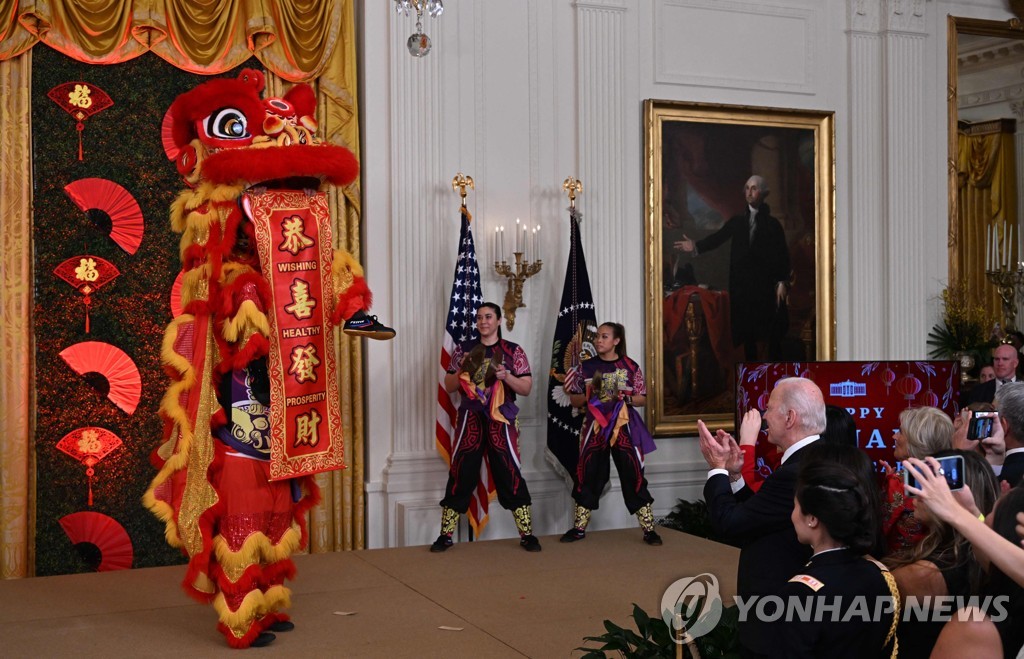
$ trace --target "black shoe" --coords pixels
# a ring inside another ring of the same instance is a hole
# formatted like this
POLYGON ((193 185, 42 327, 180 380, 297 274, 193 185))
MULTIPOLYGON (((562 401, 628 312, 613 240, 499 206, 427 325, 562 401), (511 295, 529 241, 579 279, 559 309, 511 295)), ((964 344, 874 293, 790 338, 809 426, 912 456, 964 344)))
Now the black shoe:
POLYGON ((275 632, 286 632, 291 631, 295 628, 295 624, 288 620, 280 620, 270 625, 267 629, 270 631, 275 632))
POLYGON ((576 528, 572 528, 564 533, 560 540, 563 543, 570 543, 582 540, 586 537, 585 531, 576 528))
POLYGON ((657 532, 653 530, 643 532, 643 541, 647 544, 653 546, 659 546, 663 544, 661 538, 657 532))
POLYGON ((343 332, 350 335, 379 340, 387 340, 393 338, 396 334, 395 330, 384 325, 379 322, 376 315, 370 316, 360 309, 350 318, 344 323, 343 332))
POLYGON ((542 549, 538 539, 532 533, 521 537, 520 545, 528 552, 538 552, 542 549))
POLYGON ((250 645, 250 647, 264 647, 268 645, 273 642, 277 638, 274 634, 267 632, 261 632, 253 641, 250 645))
POLYGON ((446 534, 441 534, 430 547, 430 551, 436 553, 443 552, 452 547, 453 543, 452 538, 446 534))

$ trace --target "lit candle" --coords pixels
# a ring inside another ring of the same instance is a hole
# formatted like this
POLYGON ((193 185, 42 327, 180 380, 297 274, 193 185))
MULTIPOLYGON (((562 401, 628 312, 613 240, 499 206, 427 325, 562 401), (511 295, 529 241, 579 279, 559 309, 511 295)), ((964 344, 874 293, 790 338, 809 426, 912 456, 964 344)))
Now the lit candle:
POLYGON ((521 251, 525 253, 528 241, 528 231, 526 226, 524 222, 521 232, 522 238, 522 246, 521 251))
POLYGON ((522 252, 520 241, 521 241, 521 234, 519 230, 520 226, 520 218, 517 217, 516 220, 515 252, 522 252))
POLYGON ((1009 227, 1004 225, 1003 238, 1003 243, 1002 258, 1000 262, 1000 270, 1008 266, 1009 246, 1009 227))
MULTIPOLYGON (((538 224, 534 231, 534 235, 535 245, 539 248, 539 234, 541 226, 538 224)), ((538 249, 535 249, 535 259, 539 261, 540 259, 540 253, 538 249)))
POLYGON ((986 270, 989 271, 993 270, 993 227, 991 224, 987 229, 986 259, 986 270))
POLYGON ((986 259, 988 262, 988 270, 995 270, 995 249, 992 238, 992 230, 995 226, 989 223, 988 228, 988 254, 986 259))
POLYGON ((500 253, 499 248, 499 239, 500 233, 498 227, 495 227, 495 235, 493 241, 492 250, 494 257, 495 264, 499 261, 499 257, 500 253))
POLYGON ((505 252, 504 245, 504 227, 503 225, 499 227, 499 243, 500 261, 504 262, 504 256, 505 252))

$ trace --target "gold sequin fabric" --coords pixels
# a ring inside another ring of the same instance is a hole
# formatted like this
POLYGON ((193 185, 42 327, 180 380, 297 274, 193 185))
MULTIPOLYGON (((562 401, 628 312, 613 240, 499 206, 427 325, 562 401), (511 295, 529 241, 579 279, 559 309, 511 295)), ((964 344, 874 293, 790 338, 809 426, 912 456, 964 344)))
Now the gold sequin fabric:
POLYGON ((516 526, 521 535, 532 535, 532 518, 530 505, 524 505, 517 508, 512 511, 516 526))
POLYGON ((654 530, 654 519, 651 504, 646 504, 636 512, 636 516, 642 529, 646 532, 654 530))

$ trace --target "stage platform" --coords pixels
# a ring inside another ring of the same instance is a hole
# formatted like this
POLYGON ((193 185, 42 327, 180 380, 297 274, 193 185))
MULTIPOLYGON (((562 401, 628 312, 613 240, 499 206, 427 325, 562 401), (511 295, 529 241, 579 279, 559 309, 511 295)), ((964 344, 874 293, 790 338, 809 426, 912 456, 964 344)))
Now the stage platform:
MULTIPOLYGON (((734 595, 738 549, 662 528, 663 547, 645 546, 638 529, 590 532, 584 541, 562 545, 556 536, 541 538, 543 552, 525 553, 514 539, 457 544, 445 553, 431 554, 426 546, 295 556, 298 576, 291 584, 294 631, 279 634, 270 647, 248 650, 246 654, 293 657, 574 657, 585 636, 602 634, 605 618, 632 628, 632 602, 654 616, 665 588, 679 578, 710 572, 718 577, 725 597, 734 595)), ((0 640, 3 657, 238 657, 215 630, 214 609, 190 601, 179 588, 183 566, 0 581, 0 640)))

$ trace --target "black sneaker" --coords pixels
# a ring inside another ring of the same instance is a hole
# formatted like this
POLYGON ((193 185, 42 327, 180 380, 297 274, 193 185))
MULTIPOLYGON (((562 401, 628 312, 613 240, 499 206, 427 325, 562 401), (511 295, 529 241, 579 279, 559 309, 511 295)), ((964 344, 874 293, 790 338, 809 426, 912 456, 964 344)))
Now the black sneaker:
POLYGON ((453 543, 452 538, 446 534, 441 534, 430 547, 430 551, 436 553, 443 552, 452 547, 453 543))
POLYGON ((269 625, 267 629, 272 632, 286 632, 291 631, 295 628, 295 624, 288 620, 280 620, 270 625, 269 625))
POLYGON ((249 646, 258 648, 267 646, 277 638, 274 634, 268 632, 261 632, 249 646))
POLYGON ((538 539, 532 533, 521 537, 520 545, 528 552, 538 552, 542 549, 538 539))
POLYGON ((563 543, 570 543, 582 540, 586 537, 585 531, 576 528, 572 528, 564 533, 560 540, 563 543))
POLYGON ((658 546, 662 545, 662 540, 658 533, 653 530, 643 532, 643 541, 647 544, 653 546, 658 546))
POLYGON ((388 340, 394 337, 396 334, 395 330, 384 325, 379 322, 376 315, 371 316, 360 310, 345 322, 343 332, 350 335, 379 340, 388 340))

